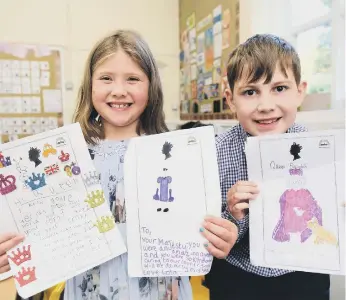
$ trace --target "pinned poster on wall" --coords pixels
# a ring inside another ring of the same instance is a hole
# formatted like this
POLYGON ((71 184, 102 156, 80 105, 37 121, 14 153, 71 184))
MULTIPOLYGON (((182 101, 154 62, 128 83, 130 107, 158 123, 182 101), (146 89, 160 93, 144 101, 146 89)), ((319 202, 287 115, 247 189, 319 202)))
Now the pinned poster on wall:
POLYGON ((55 47, 40 45, 31 45, 15 43, 0 42, 0 143, 5 143, 16 139, 62 126, 63 113, 63 100, 64 96, 63 83, 63 58, 61 49, 55 47))
POLYGON ((190 72, 189 80, 182 80, 180 85, 185 85, 190 92, 185 93, 184 101, 190 101, 190 109, 187 113, 187 105, 180 105, 185 108, 181 113, 181 119, 188 120, 227 119, 232 119, 236 116, 228 107, 223 95, 223 91, 221 88, 223 75, 227 62, 227 57, 236 45, 234 42, 240 39, 236 37, 239 27, 239 1, 233 0, 230 2, 220 1, 216 7, 210 1, 198 3, 198 4, 190 0, 184 0, 180 3, 184 11, 180 17, 181 53, 180 59, 181 63, 180 68, 183 69, 189 64, 189 71, 184 70, 184 73, 190 72), (191 98, 187 98, 190 94, 191 98))

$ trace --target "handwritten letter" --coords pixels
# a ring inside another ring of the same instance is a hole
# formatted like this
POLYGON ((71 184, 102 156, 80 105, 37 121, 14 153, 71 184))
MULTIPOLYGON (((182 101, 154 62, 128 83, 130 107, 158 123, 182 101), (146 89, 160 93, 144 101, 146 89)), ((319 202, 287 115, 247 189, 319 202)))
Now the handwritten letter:
POLYGON ((121 235, 116 227, 101 188, 99 176, 95 170, 78 123, 0 146, 0 193, 3 209, 1 213, 5 220, 12 219, 14 229, 26 236, 24 242, 8 252, 9 260, 18 291, 23 298, 27 298, 37 293, 121 254, 126 251, 121 235))
POLYGON ((213 127, 208 127, 190 130, 178 131, 152 136, 135 138, 130 142, 127 154, 125 158, 125 196, 127 200, 127 228, 131 230, 128 234, 129 272, 130 276, 175 276, 207 274, 211 266, 212 257, 204 247, 205 240, 199 231, 205 216, 209 214, 219 216, 221 212, 221 201, 213 127))

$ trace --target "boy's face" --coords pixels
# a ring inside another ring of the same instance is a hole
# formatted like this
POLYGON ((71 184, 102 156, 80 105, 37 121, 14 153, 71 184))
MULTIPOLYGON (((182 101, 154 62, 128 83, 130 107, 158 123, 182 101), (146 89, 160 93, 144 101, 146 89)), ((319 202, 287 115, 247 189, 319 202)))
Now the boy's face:
POLYGON ((257 83, 248 83, 245 76, 236 82, 232 93, 229 89, 225 92, 228 104, 232 110, 236 111, 238 120, 245 130, 247 132, 253 136, 282 133, 286 132, 293 124, 296 117, 297 109, 301 104, 305 96, 306 82, 301 82, 298 87, 291 69, 286 69, 287 77, 283 74, 278 65, 269 84, 264 84, 265 78, 260 79, 257 83))

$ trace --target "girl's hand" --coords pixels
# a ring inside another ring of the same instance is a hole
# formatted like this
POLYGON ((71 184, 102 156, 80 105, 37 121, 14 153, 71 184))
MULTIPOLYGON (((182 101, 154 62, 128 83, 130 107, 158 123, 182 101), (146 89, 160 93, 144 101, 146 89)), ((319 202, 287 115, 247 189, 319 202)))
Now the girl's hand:
POLYGON ((4 273, 10 270, 10 267, 8 262, 8 258, 6 252, 20 243, 24 240, 24 236, 13 233, 8 233, 6 234, 0 234, 0 274, 4 273))
POLYGON ((201 228, 202 235, 206 238, 208 242, 204 244, 206 248, 210 254, 217 258, 222 259, 226 258, 233 247, 237 239, 238 235, 238 230, 236 225, 230 221, 219 217, 207 216, 201 228))

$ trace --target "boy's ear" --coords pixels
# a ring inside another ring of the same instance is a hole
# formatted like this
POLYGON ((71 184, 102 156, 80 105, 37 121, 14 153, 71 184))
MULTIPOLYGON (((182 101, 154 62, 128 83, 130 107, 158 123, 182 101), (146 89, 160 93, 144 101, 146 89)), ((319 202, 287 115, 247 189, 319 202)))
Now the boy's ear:
POLYGON ((229 107, 232 112, 236 112, 235 106, 234 104, 234 100, 232 91, 228 88, 226 88, 224 92, 226 99, 226 101, 229 107))
POLYGON ((298 107, 301 106, 304 100, 306 95, 307 83, 306 81, 301 81, 299 85, 298 86, 298 99, 299 97, 298 102, 298 107))

